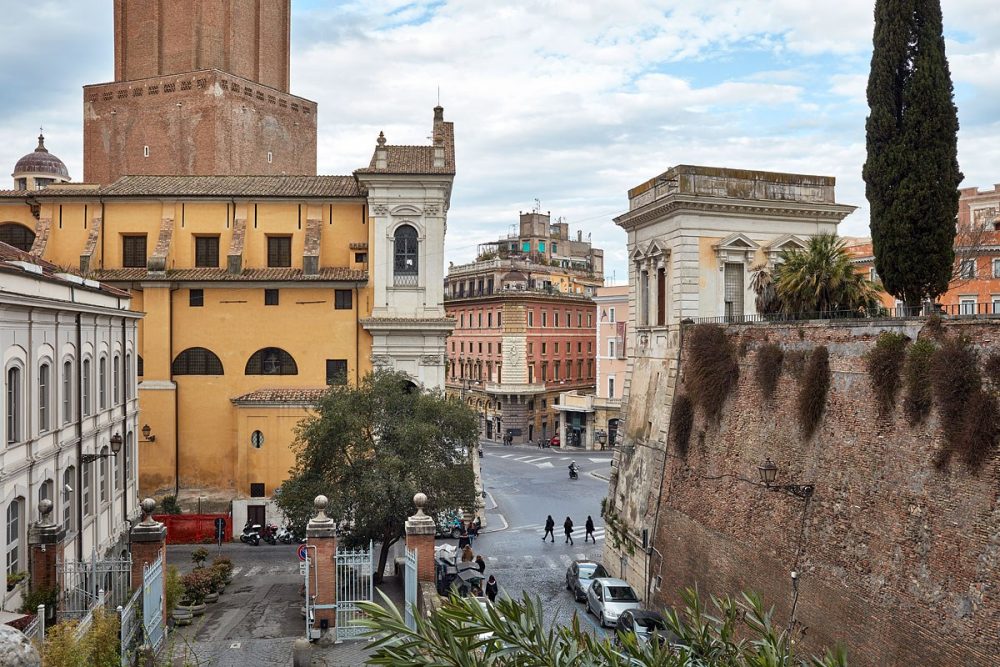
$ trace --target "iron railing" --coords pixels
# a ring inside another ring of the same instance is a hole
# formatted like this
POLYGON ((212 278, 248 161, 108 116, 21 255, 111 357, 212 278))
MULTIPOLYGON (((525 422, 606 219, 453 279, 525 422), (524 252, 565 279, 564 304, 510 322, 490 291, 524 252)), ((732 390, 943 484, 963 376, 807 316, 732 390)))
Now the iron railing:
POLYGON ((374 568, 373 557, 373 546, 371 542, 367 547, 357 549, 337 548, 335 556, 337 594, 336 594, 336 635, 338 641, 363 638, 366 629, 356 622, 366 617, 358 605, 359 601, 372 601, 374 568))
POLYGON ((803 313, 779 313, 690 318, 686 318, 682 323, 712 324, 735 324, 774 323, 817 320, 862 320, 885 319, 904 319, 935 316, 960 318, 965 317, 1000 317, 1000 302, 966 302, 966 303, 926 306, 911 308, 904 306, 899 306, 892 308, 880 308, 869 311, 827 311, 803 313))

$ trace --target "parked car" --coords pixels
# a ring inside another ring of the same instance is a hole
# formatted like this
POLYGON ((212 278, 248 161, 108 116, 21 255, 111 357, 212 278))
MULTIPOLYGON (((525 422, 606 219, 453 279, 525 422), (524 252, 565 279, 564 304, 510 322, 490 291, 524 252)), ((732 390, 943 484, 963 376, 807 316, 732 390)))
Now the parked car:
POLYGON ((592 580, 596 578, 607 578, 609 574, 602 565, 594 561, 584 560, 574 560, 568 568, 566 574, 566 586, 574 595, 576 601, 581 602, 586 600, 588 589, 592 580))
POLYGON ((604 628, 617 623, 619 616, 628 609, 638 609, 640 605, 638 596, 629 584, 622 579, 612 578, 595 578, 588 589, 586 605, 587 612, 593 614, 598 617, 600 623, 604 628))
POLYGON ((674 637, 669 631, 663 618, 658 612, 638 609, 629 609, 621 613, 617 620, 615 637, 616 643, 623 634, 635 634, 637 640, 640 645, 653 641, 662 641, 664 637, 669 638, 674 637))
POLYGON ((560 439, 558 435, 556 435, 551 438, 549 442, 549 446, 552 447, 559 447, 560 445, 560 439))

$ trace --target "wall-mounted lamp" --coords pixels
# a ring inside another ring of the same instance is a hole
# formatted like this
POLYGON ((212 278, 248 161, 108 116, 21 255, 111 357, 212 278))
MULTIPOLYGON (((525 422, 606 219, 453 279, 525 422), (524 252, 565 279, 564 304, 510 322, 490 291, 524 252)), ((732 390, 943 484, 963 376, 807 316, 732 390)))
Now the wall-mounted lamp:
POLYGON ((141 431, 143 438, 143 442, 155 442, 156 436, 151 433, 151 428, 147 423, 142 427, 141 431))
POLYGON ((758 468, 761 483, 770 490, 783 492, 800 498, 807 499, 813 495, 814 491, 814 485, 810 484, 775 484, 778 468, 768 457, 758 468))
POLYGON ((123 440, 119 433, 114 433, 110 439, 111 453, 97 454, 83 454, 81 458, 82 463, 86 464, 91 463, 99 459, 109 458, 116 455, 120 452, 123 440))

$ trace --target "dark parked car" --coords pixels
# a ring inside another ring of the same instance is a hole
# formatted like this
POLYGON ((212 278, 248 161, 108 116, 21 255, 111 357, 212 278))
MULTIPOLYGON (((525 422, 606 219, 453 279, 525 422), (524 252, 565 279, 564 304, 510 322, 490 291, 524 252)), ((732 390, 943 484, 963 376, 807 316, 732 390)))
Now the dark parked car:
POLYGON ((573 593, 576 600, 581 602, 586 600, 587 591, 592 579, 602 577, 608 577, 609 575, 603 566, 597 562, 584 560, 575 560, 568 568, 566 574, 566 587, 573 593))
POLYGON ((651 640, 660 641, 664 637, 672 637, 662 616, 654 611, 635 609, 623 611, 616 624, 616 642, 621 635, 634 633, 639 644, 645 644, 651 640))

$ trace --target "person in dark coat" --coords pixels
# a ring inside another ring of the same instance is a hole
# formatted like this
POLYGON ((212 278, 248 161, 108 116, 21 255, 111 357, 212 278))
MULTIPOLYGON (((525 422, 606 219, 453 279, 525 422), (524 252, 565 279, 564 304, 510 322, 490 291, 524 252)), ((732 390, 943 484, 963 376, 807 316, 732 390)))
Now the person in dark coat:
POLYGON ((564 529, 566 538, 564 543, 574 544, 572 536, 572 533, 574 525, 570 517, 567 515, 564 525, 564 529))
POLYGON ((458 541, 458 546, 459 550, 460 550, 470 545, 471 541, 467 530, 463 528, 458 541))
POLYGON ((498 584, 494 576, 491 574, 487 581, 485 591, 487 597, 491 603, 495 602, 498 592, 498 584))
POLYGON ((478 569, 480 573, 484 573, 486 567, 486 563, 481 554, 476 556, 475 561, 477 565, 478 569))
POLYGON ((588 515, 585 526, 586 533, 585 538, 585 544, 588 538, 596 544, 596 539, 593 534, 595 529, 594 523, 592 517, 588 515))
POLYGON ((552 536, 552 541, 554 544, 554 521, 551 515, 548 516, 545 523, 545 533, 542 538, 544 542, 547 536, 552 536))

